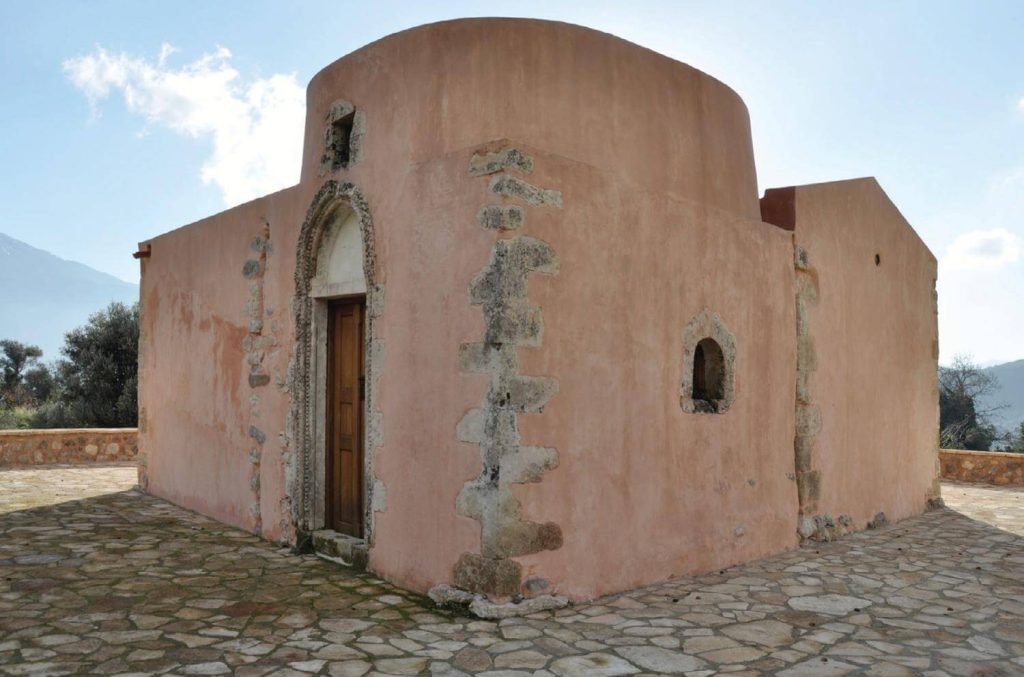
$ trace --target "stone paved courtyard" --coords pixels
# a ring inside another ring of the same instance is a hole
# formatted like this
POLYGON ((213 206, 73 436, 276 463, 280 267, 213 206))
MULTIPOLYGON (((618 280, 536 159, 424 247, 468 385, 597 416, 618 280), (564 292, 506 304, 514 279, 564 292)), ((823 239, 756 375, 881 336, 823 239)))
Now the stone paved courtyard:
POLYGON ((245 533, 133 491, 133 467, 0 470, 0 674, 91 674, 390 675, 483 673, 496 676, 531 675, 723 674, 742 675, 1024 675, 1024 491, 949 484, 943 489, 950 507, 888 527, 696 578, 680 579, 562 610, 494 623, 437 611, 424 600, 366 575, 357 575, 311 556, 297 556, 245 533))

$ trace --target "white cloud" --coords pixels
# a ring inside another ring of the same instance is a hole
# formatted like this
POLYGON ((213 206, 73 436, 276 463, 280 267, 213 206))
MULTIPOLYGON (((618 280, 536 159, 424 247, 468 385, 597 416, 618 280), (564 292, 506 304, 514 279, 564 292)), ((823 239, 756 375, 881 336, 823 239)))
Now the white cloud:
POLYGON ((1024 112, 1024 97, 1022 97, 1018 102, 1018 108, 1020 111, 1024 112))
POLYGON ((163 126, 189 138, 212 138, 213 151, 200 169, 203 183, 213 183, 221 190, 225 205, 234 205, 294 184, 299 178, 305 105, 304 94, 294 75, 277 74, 245 84, 240 81, 240 73, 230 64, 231 52, 223 47, 179 68, 168 66, 168 60, 177 50, 172 45, 163 44, 156 62, 125 54, 113 54, 99 46, 90 54, 66 60, 62 66, 73 84, 84 93, 94 108, 114 91, 122 92, 128 110, 145 118, 148 125, 163 126))
POLYGON ((1000 270, 979 269, 971 270, 961 269, 940 271, 938 280, 940 349, 942 363, 947 363, 957 353, 973 354, 984 362, 1005 362, 1023 358, 1020 338, 1024 333, 1024 315, 1017 311, 1024 293, 1024 273, 1019 266, 1009 266, 1000 270))
POLYGON ((948 246, 941 262, 943 269, 948 270, 997 270, 1020 260, 1024 243, 1020 237, 1003 228, 987 230, 975 230, 960 235, 948 246))

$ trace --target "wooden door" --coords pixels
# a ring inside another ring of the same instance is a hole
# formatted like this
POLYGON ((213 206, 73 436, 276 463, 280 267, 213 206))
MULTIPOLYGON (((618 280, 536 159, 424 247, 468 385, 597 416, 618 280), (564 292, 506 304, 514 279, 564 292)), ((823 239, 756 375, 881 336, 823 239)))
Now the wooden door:
POLYGON ((332 301, 328 307, 329 324, 328 331, 326 474, 326 527, 356 537, 363 537, 363 408, 365 375, 364 338, 365 298, 332 301))

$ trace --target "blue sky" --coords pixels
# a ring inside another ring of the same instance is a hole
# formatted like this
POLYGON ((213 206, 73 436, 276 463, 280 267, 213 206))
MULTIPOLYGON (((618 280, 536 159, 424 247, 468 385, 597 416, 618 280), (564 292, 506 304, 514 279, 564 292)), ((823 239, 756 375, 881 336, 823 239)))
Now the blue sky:
POLYGON ((299 142, 291 121, 301 113, 303 87, 321 66, 368 42, 413 25, 460 16, 526 16, 564 20, 610 32, 705 70, 735 88, 750 108, 761 189, 874 174, 940 260, 940 333, 943 362, 962 351, 984 363, 1024 358, 1024 177, 1024 3, 1018 2, 613 2, 327 2, 275 3, 248 1, 215 3, 61 2, 0 4, 0 149, 5 165, 0 183, 0 232, 128 280, 137 281, 137 265, 130 255, 139 241, 297 180, 299 142))

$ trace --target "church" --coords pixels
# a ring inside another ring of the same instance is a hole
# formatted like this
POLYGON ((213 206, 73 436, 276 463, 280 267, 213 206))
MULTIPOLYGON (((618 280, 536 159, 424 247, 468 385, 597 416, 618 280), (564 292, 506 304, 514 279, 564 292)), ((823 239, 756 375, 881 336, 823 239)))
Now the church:
POLYGON ((938 497, 936 259, 872 177, 769 189, 759 194, 747 107, 734 90, 703 72, 608 34, 563 23, 515 19, 465 19, 422 26, 383 38, 329 64, 308 85, 301 177, 296 185, 143 242, 138 253, 141 265, 139 485, 147 492, 272 540, 317 551, 414 591, 446 588, 502 603, 542 599, 582 600, 679 576, 714 570, 920 513, 938 497))

